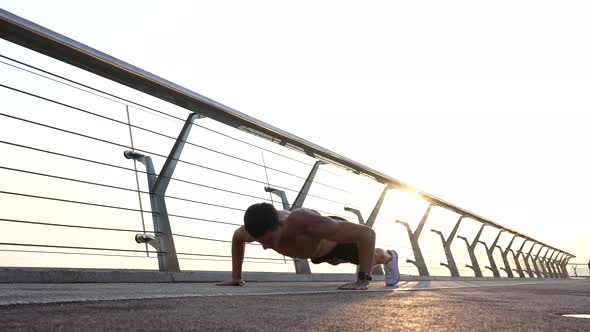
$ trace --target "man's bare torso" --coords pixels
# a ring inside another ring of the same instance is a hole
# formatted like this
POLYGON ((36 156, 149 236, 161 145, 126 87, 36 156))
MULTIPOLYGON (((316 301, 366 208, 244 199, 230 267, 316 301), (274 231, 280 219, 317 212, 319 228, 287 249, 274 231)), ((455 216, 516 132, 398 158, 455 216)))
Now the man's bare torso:
POLYGON ((279 221, 283 228, 280 240, 277 248, 272 248, 277 252, 286 256, 297 258, 314 258, 323 256, 330 252, 337 244, 336 242, 320 238, 310 236, 298 222, 292 218, 289 218, 291 212, 287 211, 278 211, 279 221))

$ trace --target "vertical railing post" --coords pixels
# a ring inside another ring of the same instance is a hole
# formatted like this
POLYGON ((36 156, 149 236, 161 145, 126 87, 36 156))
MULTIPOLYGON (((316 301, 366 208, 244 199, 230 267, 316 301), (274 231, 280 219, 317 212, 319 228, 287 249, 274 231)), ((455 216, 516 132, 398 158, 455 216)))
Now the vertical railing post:
POLYGON ((482 241, 478 241, 481 243, 485 246, 487 256, 490 263, 490 267, 485 267, 488 268, 493 272, 494 277, 500 278, 500 274, 494 259, 493 257, 493 253, 496 247, 496 245, 498 241, 503 230, 500 230, 497 236, 494 241, 490 247, 488 247, 486 243, 482 241))
POLYGON ((419 224, 413 233, 408 223, 400 220, 396 220, 396 222, 405 226, 407 230, 409 236, 413 251, 415 260, 406 259, 406 262, 410 263, 416 266, 418 269, 420 276, 430 276, 418 242, 419 237, 433 205, 434 204, 430 203, 423 216, 419 224))
POLYGON ((571 255, 569 256, 568 257, 565 263, 564 264, 564 268, 566 271, 567 276, 568 278, 570 277, 568 272, 567 271, 567 264, 569 264, 569 261, 576 256, 571 255))
POLYGON ((514 276, 512 272, 512 269, 509 263, 508 257, 507 257, 509 252, 511 251, 511 247, 514 241, 517 236, 515 234, 504 251, 503 252, 501 246, 496 246, 500 249, 502 256, 503 261, 505 268, 501 268, 507 273, 508 277, 513 278, 514 276))
POLYGON ((460 216, 452 231, 447 239, 445 239, 441 231, 433 229, 430 230, 437 234, 441 237, 442 242, 445 253, 447 259, 447 263, 441 262, 440 265, 448 268, 450 272, 452 277, 459 277, 460 275, 453 256, 451 249, 451 245, 454 238, 457 232, 461 222, 464 216, 460 216))
POLYGON ((158 251, 158 258, 159 270, 165 272, 176 272, 180 271, 179 265, 168 215, 165 200, 165 194, 193 124, 194 118, 201 118, 202 116, 196 113, 191 113, 186 120, 182 129, 161 170, 157 177, 150 157, 131 151, 125 151, 124 156, 128 159, 134 159, 139 161, 146 166, 152 213, 155 235, 155 239, 143 234, 139 234, 135 237, 137 242, 147 242, 155 246, 158 251))
POLYGON ((569 256, 571 255, 566 254, 564 259, 561 262, 561 268, 563 271, 563 277, 565 278, 569 278, 570 276, 568 272, 567 271, 567 264, 572 257, 573 256, 569 256))
POLYGON ((460 236, 457 237, 465 241, 472 265, 466 265, 466 267, 470 268, 473 270, 476 277, 483 277, 482 273, 475 254, 475 250, 476 246, 478 243, 484 227, 486 226, 483 223, 479 231, 471 244, 469 242, 466 237, 460 236))
POLYGON ((564 254, 564 256, 560 262, 560 268, 562 272, 562 274, 564 278, 568 278, 569 276, 568 271, 567 273, 566 266, 567 262, 570 258, 570 256, 566 254, 564 254))
POLYGON ((545 248, 547 249, 544 256, 543 254, 543 257, 540 257, 540 264, 544 278, 549 278, 549 274, 547 269, 546 266, 546 258, 548 254, 551 249, 548 247, 545 248))
MULTIPOLYGON (((291 211, 302 207, 311 186, 318 170, 320 166, 327 163, 318 160, 316 161, 303 185, 290 209, 291 211)), ((307 259, 294 258, 295 269, 297 274, 311 274, 311 270, 307 259)))
POLYGON ((565 278, 569 278, 570 277, 568 272, 567 271, 567 265, 569 261, 573 256, 569 255, 567 255, 565 259, 562 263, 562 269, 564 272, 564 276, 565 278))
POLYGON ((525 265, 527 269, 527 273, 528 273, 530 278, 534 278, 534 275, 528 260, 531 256, 532 251, 534 247, 537 243, 536 242, 532 244, 529 251, 526 256, 522 257, 524 258, 525 265))
POLYGON ((560 272, 558 268, 557 267, 557 260, 561 253, 559 250, 556 250, 555 253, 555 257, 552 259, 551 264, 551 265, 554 275, 555 278, 560 278, 560 272))
POLYGON ((522 268, 518 259, 518 255, 514 250, 510 249, 509 251, 511 252, 515 263, 516 264, 516 268, 511 271, 513 271, 518 273, 518 277, 523 278, 525 278, 522 268))
POLYGON ((563 276, 563 274, 559 264, 561 259, 563 259, 564 255, 566 254, 562 253, 564 252, 558 251, 558 253, 554 260, 553 265, 555 271, 558 278, 562 278, 563 276))
POLYGON ((310 189, 314 179, 320 166, 327 163, 317 160, 311 170, 301 189, 298 194, 293 204, 292 205, 291 210, 297 209, 302 207, 310 189))
POLYGON ((557 278, 557 276, 553 266, 553 258, 557 252, 555 249, 551 248, 553 251, 550 257, 546 261, 549 274, 551 278, 557 278))
MULTIPOLYGON (((491 266, 485 265, 484 264, 484 268, 490 270, 494 275, 495 278, 497 273, 491 266)), ((485 247, 486 255, 489 250, 490 250, 487 244, 483 241, 478 241, 478 243, 482 244, 485 247)), ((489 261, 489 256, 488 259, 489 261)), ((483 272, 482 273, 483 275, 483 272)))
POLYGON ((537 254, 532 257, 532 261, 534 269, 534 273, 536 274, 537 278, 542 278, 543 276, 538 266, 539 264, 539 255, 540 253, 543 248, 542 244, 537 253, 537 254))
POLYGON ((524 239, 524 240, 514 256, 515 262, 517 266, 517 271, 520 277, 521 278, 525 278, 525 275, 519 260, 519 258, 522 254, 523 256, 522 250, 528 239, 524 239))
POLYGON ((390 188, 390 187, 386 186, 383 190, 371 213, 369 217, 366 222, 367 226, 372 228, 380 211, 382 205, 385 197, 390 188))
POLYGON ((565 266, 569 256, 568 255, 564 253, 564 255, 562 259, 560 261, 559 265, 562 272, 562 277, 565 278, 569 277, 569 275, 566 270, 566 268, 565 266))

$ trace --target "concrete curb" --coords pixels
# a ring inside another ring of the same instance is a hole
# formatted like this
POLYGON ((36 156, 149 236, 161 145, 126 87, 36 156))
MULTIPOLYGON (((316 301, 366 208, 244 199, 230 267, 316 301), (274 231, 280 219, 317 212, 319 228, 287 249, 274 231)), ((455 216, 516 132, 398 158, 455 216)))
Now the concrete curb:
MULTIPOLYGON (((172 272, 161 272, 153 270, 120 270, 98 269, 69 269, 61 268, 57 269, 37 268, 0 268, 0 283, 171 283, 194 282, 217 282, 231 279, 231 273, 227 271, 194 271, 172 272)), ((320 281, 331 282, 350 281, 354 280, 354 274, 330 274, 326 273, 305 275, 292 273, 268 272, 244 272, 244 279, 249 282, 299 282, 320 281)), ((476 281, 521 280, 521 278, 467 277, 461 277, 457 278, 442 276, 423 277, 419 276, 401 275, 401 281, 476 281)), ((383 280, 384 276, 374 275, 373 280, 383 280)))

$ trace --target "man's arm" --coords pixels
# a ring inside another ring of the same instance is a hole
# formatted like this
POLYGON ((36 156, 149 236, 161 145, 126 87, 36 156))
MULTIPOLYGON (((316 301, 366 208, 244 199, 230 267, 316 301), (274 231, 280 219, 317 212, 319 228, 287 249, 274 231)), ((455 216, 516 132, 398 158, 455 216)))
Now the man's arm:
POLYGON ((374 230, 367 226, 343 221, 335 221, 328 217, 321 216, 320 214, 312 210, 306 209, 299 209, 292 212, 289 218, 295 223, 299 224, 303 231, 314 237, 321 238, 341 243, 344 242, 357 242, 359 246, 359 272, 370 273, 373 264, 375 244, 375 234, 374 230))
POLYGON ((248 242, 253 242, 254 240, 247 232, 243 226, 235 231, 232 238, 232 247, 231 251, 232 255, 232 281, 226 281, 217 285, 224 286, 240 286, 244 284, 242 277, 242 268, 245 250, 245 244, 248 242))

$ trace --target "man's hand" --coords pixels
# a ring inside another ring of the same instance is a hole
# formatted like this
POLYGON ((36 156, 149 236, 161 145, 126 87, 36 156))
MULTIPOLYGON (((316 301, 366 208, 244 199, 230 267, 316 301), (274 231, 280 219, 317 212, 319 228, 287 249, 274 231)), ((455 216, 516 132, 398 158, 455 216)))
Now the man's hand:
POLYGON ((366 290, 368 289, 369 281, 365 280, 358 280, 358 281, 351 283, 349 283, 339 286, 338 289, 343 290, 366 290))
POLYGON ((242 280, 229 280, 231 281, 227 281, 216 284, 218 286, 244 286, 245 282, 242 280))

